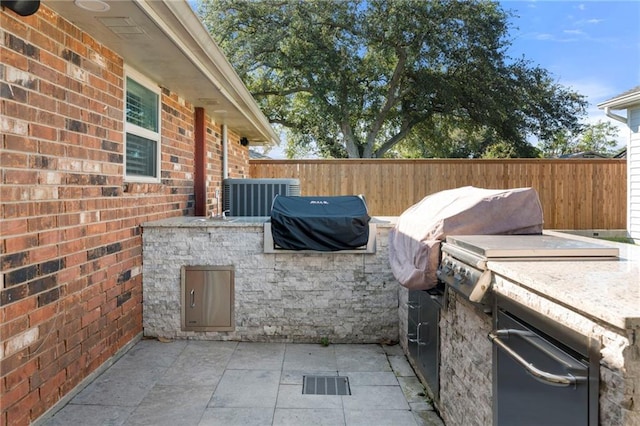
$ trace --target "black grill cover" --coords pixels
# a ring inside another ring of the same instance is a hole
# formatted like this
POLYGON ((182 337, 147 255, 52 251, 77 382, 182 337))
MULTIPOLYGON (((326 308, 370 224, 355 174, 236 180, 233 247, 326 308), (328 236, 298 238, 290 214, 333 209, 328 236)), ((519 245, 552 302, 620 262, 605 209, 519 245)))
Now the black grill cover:
POLYGON ((271 215, 271 227, 273 240, 276 245, 283 249, 298 250, 335 251, 357 248, 366 245, 369 237, 369 228, 368 223, 370 219, 364 199, 359 196, 334 196, 330 197, 314 196, 278 196, 273 200, 271 215))

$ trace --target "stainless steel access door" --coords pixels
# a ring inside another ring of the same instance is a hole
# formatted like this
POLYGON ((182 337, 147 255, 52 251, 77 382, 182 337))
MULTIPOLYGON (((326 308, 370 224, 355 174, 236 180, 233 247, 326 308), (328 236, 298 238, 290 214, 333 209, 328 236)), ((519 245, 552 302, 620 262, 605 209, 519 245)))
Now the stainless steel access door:
POLYGON ((583 426, 597 424, 597 419, 591 417, 589 389, 591 379, 589 373, 589 360, 554 341, 522 321, 499 308, 497 315, 497 329, 489 335, 494 344, 493 370, 494 390, 494 425, 537 425, 583 426))
POLYGON ((234 331, 234 266, 183 266, 182 271, 182 331, 234 331))

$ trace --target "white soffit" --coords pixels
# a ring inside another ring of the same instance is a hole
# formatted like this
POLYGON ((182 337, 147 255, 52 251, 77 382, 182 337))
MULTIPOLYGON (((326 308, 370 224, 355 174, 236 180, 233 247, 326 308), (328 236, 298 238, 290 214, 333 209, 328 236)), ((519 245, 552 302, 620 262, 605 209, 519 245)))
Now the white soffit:
POLYGON ((44 0, 44 4, 112 50, 122 56, 125 63, 159 84, 178 94, 196 107, 203 107, 217 123, 226 124, 231 131, 248 138, 252 145, 275 144, 278 138, 259 107, 222 52, 212 39, 186 1, 182 0, 128 0, 106 1, 110 8, 104 12, 93 12, 76 6, 73 0, 44 0))

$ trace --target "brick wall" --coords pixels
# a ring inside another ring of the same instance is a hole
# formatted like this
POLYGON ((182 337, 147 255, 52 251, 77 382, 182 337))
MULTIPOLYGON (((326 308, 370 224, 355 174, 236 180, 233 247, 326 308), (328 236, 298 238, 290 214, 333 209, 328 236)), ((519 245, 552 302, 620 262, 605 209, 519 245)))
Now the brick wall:
MULTIPOLYGON (((123 178, 123 92, 124 62, 120 57, 42 5, 36 15, 20 17, 8 10, 0 11, 0 69, 1 213, 0 352, 0 424, 21 425, 37 418, 142 330, 142 291, 141 222, 194 213, 193 127, 194 108, 169 88, 162 89, 162 182, 157 184, 126 183, 123 178)), ((221 179, 220 125, 208 121, 209 190, 219 187, 221 179)), ((238 143, 238 136, 230 132, 232 176, 244 177, 248 151, 238 143)))

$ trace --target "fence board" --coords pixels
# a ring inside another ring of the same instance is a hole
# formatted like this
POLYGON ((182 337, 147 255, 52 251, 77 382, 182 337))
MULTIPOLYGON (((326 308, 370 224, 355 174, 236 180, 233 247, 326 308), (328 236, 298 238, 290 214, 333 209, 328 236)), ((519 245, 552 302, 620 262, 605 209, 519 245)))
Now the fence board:
POLYGON ((456 159, 437 159, 421 160, 353 159, 349 160, 250 160, 250 178, 300 178, 302 195, 340 195, 363 194, 366 198, 370 214, 381 216, 397 216, 427 195, 440 191, 468 185, 484 188, 501 189, 523 187, 532 187, 537 190, 542 204, 546 229, 626 229, 627 182, 626 159, 518 159, 496 160, 456 159))

